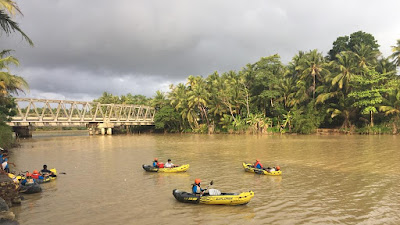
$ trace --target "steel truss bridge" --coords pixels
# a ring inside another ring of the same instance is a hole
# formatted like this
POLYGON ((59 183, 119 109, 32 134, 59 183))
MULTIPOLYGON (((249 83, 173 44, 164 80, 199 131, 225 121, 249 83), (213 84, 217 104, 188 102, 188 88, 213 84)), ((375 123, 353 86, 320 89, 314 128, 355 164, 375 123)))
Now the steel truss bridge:
MULTIPOLYGON (((17 105, 17 115, 13 116, 7 124, 13 127, 44 127, 59 126, 63 127, 84 126, 95 129, 110 129, 119 126, 144 125, 154 125, 155 108, 141 105, 115 104, 103 104, 96 102, 61 100, 21 98, 16 98, 15 101, 17 105)), ((111 132, 110 130, 106 131, 100 133, 111 132)))

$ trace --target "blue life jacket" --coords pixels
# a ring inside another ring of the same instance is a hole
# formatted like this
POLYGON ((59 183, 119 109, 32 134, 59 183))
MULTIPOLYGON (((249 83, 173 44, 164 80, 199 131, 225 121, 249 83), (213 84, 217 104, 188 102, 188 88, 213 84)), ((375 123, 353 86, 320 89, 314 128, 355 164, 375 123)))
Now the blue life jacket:
POLYGON ((192 193, 195 194, 199 194, 197 192, 197 188, 200 188, 200 192, 204 190, 204 189, 201 188, 194 184, 192 188, 192 193))

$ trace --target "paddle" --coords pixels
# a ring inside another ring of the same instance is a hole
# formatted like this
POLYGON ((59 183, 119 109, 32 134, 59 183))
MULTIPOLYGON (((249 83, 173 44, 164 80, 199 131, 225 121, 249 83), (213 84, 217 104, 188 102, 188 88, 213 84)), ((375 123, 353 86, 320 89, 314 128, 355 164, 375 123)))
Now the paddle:
POLYGON ((208 191, 208 189, 212 184, 213 186, 213 180, 211 180, 211 182, 209 184, 203 191, 204 193, 207 189, 208 191))

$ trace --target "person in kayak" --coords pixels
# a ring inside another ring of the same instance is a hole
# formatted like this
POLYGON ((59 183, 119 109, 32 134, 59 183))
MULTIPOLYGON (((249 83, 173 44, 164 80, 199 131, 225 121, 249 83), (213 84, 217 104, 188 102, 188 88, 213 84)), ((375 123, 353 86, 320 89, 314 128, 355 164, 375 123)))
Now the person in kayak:
POLYGON ((33 179, 42 179, 43 181, 44 177, 42 176, 41 175, 37 170, 36 170, 35 169, 31 175, 33 179))
POLYGON ((200 187, 201 183, 200 185, 201 181, 200 179, 195 179, 195 183, 193 184, 192 185, 192 193, 195 194, 201 194, 199 195, 203 194, 205 190, 200 187))
POLYGON ((23 180, 22 180, 21 184, 27 186, 27 185, 31 185, 35 183, 34 179, 32 177, 32 173, 31 175, 28 171, 26 174, 26 178, 23 180))
POLYGON ((40 174, 44 177, 51 176, 49 177, 54 177, 57 176, 53 174, 53 172, 47 169, 47 165, 43 165, 43 168, 40 172, 40 174))
POLYGON ((275 166, 277 167, 271 167, 273 168, 269 167, 265 169, 267 172, 271 172, 278 171, 280 170, 280 166, 275 166))
POLYGON ((167 163, 165 163, 164 167, 167 168, 179 167, 177 166, 179 165, 174 165, 171 161, 171 159, 168 159, 167 163))
POLYGON ((264 169, 263 168, 262 164, 261 164, 259 159, 258 158, 254 164, 254 168, 260 169, 264 169))
POLYGON ((153 162, 153 167, 159 168, 158 167, 158 158, 155 158, 153 162))

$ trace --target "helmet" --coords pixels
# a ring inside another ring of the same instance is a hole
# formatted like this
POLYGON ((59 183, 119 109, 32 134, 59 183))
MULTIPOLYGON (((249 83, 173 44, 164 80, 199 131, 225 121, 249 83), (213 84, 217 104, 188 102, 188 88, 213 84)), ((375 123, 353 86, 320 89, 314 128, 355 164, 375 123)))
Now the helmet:
POLYGON ((279 170, 280 170, 280 166, 276 166, 276 169, 279 170))
POLYGON ((34 174, 38 174, 39 173, 38 170, 34 170, 33 173, 34 174))
POLYGON ((195 184, 200 184, 201 180, 199 179, 195 179, 195 184))
POLYGON ((260 162, 260 160, 258 159, 256 159, 256 162, 260 162))
POLYGON ((158 161, 158 158, 154 158, 154 161, 158 161))
POLYGON ((171 161, 171 159, 166 160, 169 161, 171 161))

